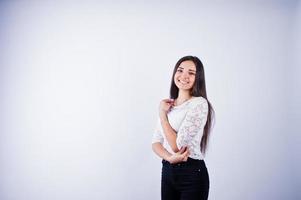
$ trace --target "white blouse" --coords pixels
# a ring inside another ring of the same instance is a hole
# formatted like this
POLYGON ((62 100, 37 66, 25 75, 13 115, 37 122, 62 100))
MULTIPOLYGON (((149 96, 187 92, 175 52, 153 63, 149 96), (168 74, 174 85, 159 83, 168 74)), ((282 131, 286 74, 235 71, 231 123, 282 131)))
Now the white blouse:
MULTIPOLYGON (((187 146, 190 153, 189 157, 200 160, 204 159, 204 155, 201 153, 200 144, 204 129, 207 120, 208 110, 208 104, 206 99, 202 97, 194 97, 177 106, 173 106, 167 115, 171 127, 177 132, 177 136, 176 143, 179 150, 183 146, 187 146)), ((158 122, 153 135, 152 143, 160 142, 164 148, 172 154, 174 154, 170 146, 167 141, 161 125, 160 118, 158 118, 158 122)))

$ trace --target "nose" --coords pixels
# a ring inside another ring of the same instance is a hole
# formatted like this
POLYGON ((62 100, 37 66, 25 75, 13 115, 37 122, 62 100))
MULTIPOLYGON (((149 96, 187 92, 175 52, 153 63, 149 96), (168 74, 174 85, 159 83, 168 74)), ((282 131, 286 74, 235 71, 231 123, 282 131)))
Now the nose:
POLYGON ((189 74, 185 72, 185 73, 182 74, 182 78, 187 79, 189 78, 189 74))

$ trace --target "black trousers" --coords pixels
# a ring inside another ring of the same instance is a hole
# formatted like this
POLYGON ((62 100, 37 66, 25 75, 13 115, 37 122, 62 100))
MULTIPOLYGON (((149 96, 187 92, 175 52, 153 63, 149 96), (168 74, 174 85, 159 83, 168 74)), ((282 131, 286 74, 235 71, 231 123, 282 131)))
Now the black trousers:
POLYGON ((162 160, 161 189, 161 200, 207 200, 209 191, 209 177, 207 169, 204 160, 199 160, 188 158, 187 162, 183 162, 175 164, 170 164, 168 161, 162 160))

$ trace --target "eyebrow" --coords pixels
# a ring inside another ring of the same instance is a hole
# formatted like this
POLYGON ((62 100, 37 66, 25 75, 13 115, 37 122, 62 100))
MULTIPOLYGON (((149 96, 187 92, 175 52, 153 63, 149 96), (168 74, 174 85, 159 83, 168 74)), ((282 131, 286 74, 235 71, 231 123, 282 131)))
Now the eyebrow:
MULTIPOLYGON (((193 72, 197 72, 194 70, 189 69, 189 71, 193 72)), ((177 68, 184 69, 183 67, 179 67, 177 68)))

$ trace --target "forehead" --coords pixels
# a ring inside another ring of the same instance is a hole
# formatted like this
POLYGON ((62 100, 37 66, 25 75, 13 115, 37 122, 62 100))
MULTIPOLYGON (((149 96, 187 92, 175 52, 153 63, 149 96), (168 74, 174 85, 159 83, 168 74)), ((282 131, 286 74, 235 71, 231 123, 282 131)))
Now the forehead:
POLYGON ((188 61, 184 61, 178 66, 188 70, 194 70, 195 72, 196 68, 196 67, 193 61, 187 60, 188 61))

